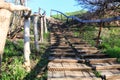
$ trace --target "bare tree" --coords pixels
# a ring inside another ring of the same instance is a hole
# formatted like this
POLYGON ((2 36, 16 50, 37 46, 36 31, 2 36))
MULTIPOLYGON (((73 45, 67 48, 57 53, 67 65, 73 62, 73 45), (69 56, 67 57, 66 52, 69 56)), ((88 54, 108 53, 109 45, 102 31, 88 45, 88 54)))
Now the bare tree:
POLYGON ((84 8, 86 8, 91 11, 94 12, 96 12, 95 15, 97 14, 98 16, 98 13, 100 18, 104 16, 108 11, 114 10, 115 13, 115 9, 116 11, 119 7, 120 9, 120 1, 118 0, 74 0, 77 1, 80 6, 84 8))

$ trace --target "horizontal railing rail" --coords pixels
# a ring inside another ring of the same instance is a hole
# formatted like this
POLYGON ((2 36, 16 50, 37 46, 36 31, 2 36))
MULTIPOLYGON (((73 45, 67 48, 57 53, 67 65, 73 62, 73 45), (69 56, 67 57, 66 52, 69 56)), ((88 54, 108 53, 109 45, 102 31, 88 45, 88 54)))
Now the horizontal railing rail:
POLYGON ((67 18, 70 19, 68 18, 73 18, 71 19, 76 20, 81 23, 99 23, 110 22, 120 20, 120 16, 116 16, 114 17, 101 19, 91 20, 84 20, 79 18, 75 16, 68 16, 65 14, 59 11, 51 9, 53 10, 50 10, 58 13, 59 13, 63 15, 67 18))

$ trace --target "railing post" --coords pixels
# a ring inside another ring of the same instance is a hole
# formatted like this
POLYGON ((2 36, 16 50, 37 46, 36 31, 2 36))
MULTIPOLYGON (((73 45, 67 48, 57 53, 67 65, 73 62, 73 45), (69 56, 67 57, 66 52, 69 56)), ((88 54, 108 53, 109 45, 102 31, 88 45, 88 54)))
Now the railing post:
POLYGON ((61 15, 61 21, 62 19, 62 13, 61 15))
POLYGON ((99 31, 98 36, 96 42, 96 46, 97 48, 100 42, 100 37, 103 25, 103 23, 100 23, 99 27, 99 31))
POLYGON ((58 17, 58 11, 57 13, 57 19, 58 17))
POLYGON ((39 52, 39 48, 38 37, 38 24, 37 26, 38 21, 38 17, 39 15, 38 14, 34 14, 34 41, 35 47, 37 52, 39 52))
POLYGON ((40 32, 41 32, 40 35, 40 41, 42 44, 44 40, 43 35, 44 28, 43 27, 43 16, 41 14, 40 21, 40 29, 41 27, 40 32))
POLYGON ((46 22, 46 15, 43 16, 44 24, 44 28, 46 34, 48 32, 46 22))
POLYGON ((30 18, 29 17, 25 17, 24 26, 24 61, 25 59, 24 63, 24 67, 25 67, 27 71, 30 71, 30 57, 29 59, 30 55, 30 18))
POLYGON ((50 12, 50 17, 52 17, 52 9, 50 12))
POLYGON ((41 8, 39 8, 38 11, 39 15, 41 15, 41 8))
POLYGON ((67 17, 66 23, 70 22, 69 21, 69 18, 67 17))
MULTIPOLYGON (((9 27, 10 21, 10 17, 12 13, 9 11, 4 9, 0 9, 0 40, 1 38, 0 43, 0 78, 1 76, 1 72, 2 62, 2 58, 4 51, 5 44, 7 36, 7 34, 9 27)), ((1 2, 3 0, 0 1, 1 2)))

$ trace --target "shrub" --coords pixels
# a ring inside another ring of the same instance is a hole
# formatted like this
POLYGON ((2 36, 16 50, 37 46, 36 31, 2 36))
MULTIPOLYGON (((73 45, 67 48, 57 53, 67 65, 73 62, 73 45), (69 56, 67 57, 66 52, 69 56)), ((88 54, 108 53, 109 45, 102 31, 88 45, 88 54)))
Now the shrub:
POLYGON ((120 58, 120 48, 115 46, 112 48, 110 48, 106 49, 105 54, 107 54, 111 57, 115 57, 120 58))

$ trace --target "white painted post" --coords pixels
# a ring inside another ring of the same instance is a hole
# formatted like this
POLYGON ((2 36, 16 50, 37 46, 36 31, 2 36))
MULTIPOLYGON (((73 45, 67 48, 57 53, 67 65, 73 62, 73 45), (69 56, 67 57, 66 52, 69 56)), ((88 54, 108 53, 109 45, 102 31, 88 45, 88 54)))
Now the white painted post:
POLYGON ((38 39, 38 24, 37 26, 38 19, 38 15, 36 14, 34 14, 34 41, 35 47, 37 51, 38 52, 39 52, 39 48, 38 39))
POLYGON ((27 71, 30 71, 30 57, 29 59, 30 55, 30 18, 25 19, 27 18, 25 18, 24 25, 24 58, 25 60, 24 65, 27 71))

